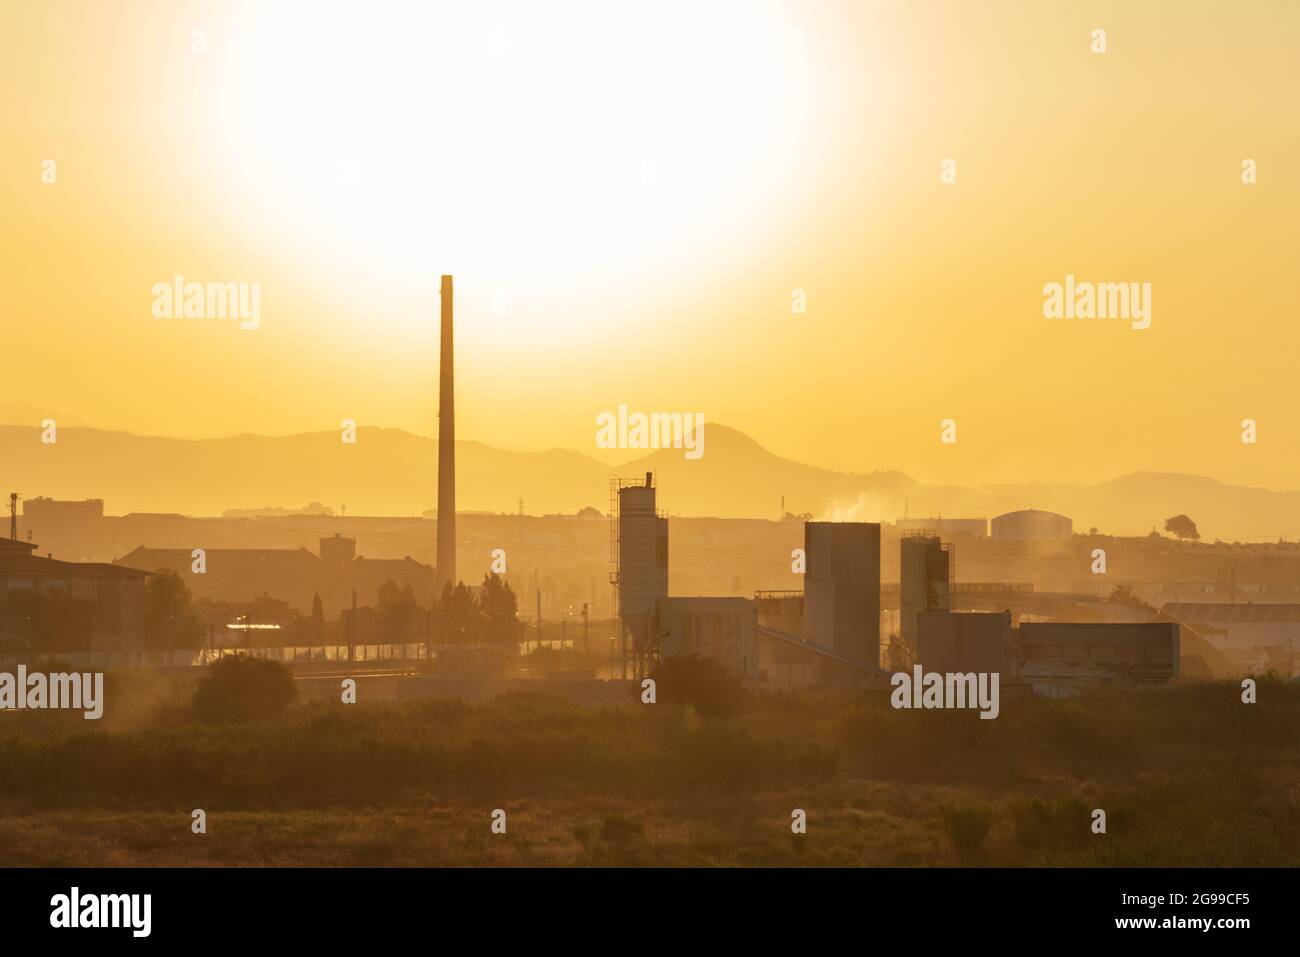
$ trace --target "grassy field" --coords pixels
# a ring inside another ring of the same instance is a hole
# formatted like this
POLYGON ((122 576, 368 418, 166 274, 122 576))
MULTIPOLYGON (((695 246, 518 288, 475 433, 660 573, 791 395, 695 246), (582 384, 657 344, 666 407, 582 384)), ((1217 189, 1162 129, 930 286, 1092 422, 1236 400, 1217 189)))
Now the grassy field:
POLYGON ((130 702, 93 723, 63 712, 0 714, 0 865, 533 865, 867 865, 1300 865, 1300 686, 1262 681, 1257 705, 1242 705, 1237 683, 1200 683, 1155 690, 1102 691, 1067 701, 1005 696, 998 720, 979 720, 975 712, 893 711, 886 697, 821 693, 748 697, 724 716, 706 716, 681 704, 586 706, 543 694, 509 693, 482 705, 444 699, 381 705, 297 704, 279 719, 239 724, 199 724, 186 706, 193 686, 186 680, 134 673, 110 675, 109 701, 130 702), (492 834, 489 817, 495 807, 507 811, 507 834, 492 834), (207 834, 191 833, 193 808, 207 811, 207 834), (1093 808, 1106 810, 1107 834, 1090 832, 1093 808), (807 813, 807 834, 791 834, 791 811, 807 813))

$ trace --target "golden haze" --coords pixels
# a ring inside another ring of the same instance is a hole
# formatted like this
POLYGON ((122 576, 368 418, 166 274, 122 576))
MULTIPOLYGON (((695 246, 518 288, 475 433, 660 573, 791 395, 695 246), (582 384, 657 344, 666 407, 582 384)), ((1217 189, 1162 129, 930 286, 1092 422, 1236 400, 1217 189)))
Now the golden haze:
POLYGON ((434 434, 437 275, 458 275, 458 435, 507 448, 594 450, 594 414, 617 406, 703 412, 793 459, 847 470, 901 469, 930 483, 1101 480, 1134 470, 1184 471, 1273 488, 1295 488, 1300 452, 1292 367, 1299 348, 1295 271, 1300 84, 1290 43, 1300 23, 1296 4, 1102 3, 1085 10, 1058 4, 854 3, 627 5, 458 5, 415 15, 395 6, 348 19, 307 6, 158 3, 123 31, 111 5, 59 3, 7 7, 3 138, 5 398, 131 432, 191 437, 336 429, 341 418, 434 434), (1043 320, 1041 287, 1072 272, 1082 279, 1152 282, 1152 328, 1043 320), (178 273, 197 280, 261 282, 262 327, 151 318, 151 286, 178 273), (1242 446, 1238 423, 1258 419, 1260 444, 1242 446), (939 422, 958 420, 959 445, 939 444, 939 422), (1107 29, 1108 54, 1089 53, 1092 28, 1107 29), (1258 160, 1258 185, 1239 182, 1244 157, 1258 160), (958 183, 940 184, 939 162, 957 159, 958 183), (807 290, 808 314, 790 315, 792 289, 807 290), (58 161, 57 185, 40 183, 43 159, 58 161), (205 53, 192 52, 193 30, 204 30, 205 53))

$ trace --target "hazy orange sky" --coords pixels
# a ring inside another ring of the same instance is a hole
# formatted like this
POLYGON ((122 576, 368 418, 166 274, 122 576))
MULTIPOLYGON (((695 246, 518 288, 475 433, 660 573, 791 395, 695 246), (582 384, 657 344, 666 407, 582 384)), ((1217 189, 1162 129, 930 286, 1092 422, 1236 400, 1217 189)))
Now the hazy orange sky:
POLYGON ((1299 488, 1297 214, 1300 210, 1300 3, 773 3, 747 2, 359 5, 350 13, 277 3, 9 3, 0 14, 4 207, 0 299, 5 331, 0 400, 135 432, 192 437, 337 429, 342 418, 435 434, 438 275, 457 277, 457 434, 515 450, 562 446, 597 456, 595 415, 623 404, 646 411, 701 412, 794 459, 850 470, 902 469, 927 482, 1093 481, 1140 469, 1184 471, 1273 488, 1299 488), (1044 319, 1042 287, 1070 273, 1082 280, 1152 283, 1152 327, 1134 331, 1127 322, 1044 319), (262 323, 154 318, 152 287, 180 273, 189 281, 261 283, 262 323), (1257 419, 1259 443, 1242 444, 1240 421, 1257 419), (944 418, 957 420, 957 444, 939 442, 944 418), (1091 30, 1106 30, 1107 53, 1091 53, 1091 30), (1240 182, 1245 158, 1258 162, 1258 183, 1240 182), (792 290, 806 290, 807 314, 791 313, 792 290), (940 182, 943 160, 956 160, 957 182, 940 182), (44 160, 56 161, 57 181, 43 183, 44 160))

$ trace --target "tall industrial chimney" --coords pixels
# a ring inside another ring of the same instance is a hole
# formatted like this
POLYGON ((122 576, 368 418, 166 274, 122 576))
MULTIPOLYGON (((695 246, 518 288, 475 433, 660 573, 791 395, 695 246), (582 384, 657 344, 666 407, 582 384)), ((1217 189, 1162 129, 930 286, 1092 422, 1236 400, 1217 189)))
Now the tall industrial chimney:
POLYGON ((441 278, 441 318, 438 481, 436 583, 439 597, 445 582, 456 585, 455 480, 454 379, 453 374, 453 293, 452 276, 444 274, 441 278))

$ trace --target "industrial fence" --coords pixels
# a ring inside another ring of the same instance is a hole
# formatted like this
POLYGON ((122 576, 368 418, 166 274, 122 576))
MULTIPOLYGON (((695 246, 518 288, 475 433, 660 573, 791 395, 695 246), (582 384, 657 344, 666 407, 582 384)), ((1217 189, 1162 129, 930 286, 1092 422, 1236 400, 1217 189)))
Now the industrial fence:
POLYGON ((126 668, 193 668, 206 666, 226 656, 242 654, 292 665, 351 664, 437 662, 473 658, 517 657, 515 646, 486 643, 443 643, 410 642, 393 644, 321 645, 255 647, 250 649, 220 648, 118 652, 99 651, 20 653, 0 656, 0 670, 12 670, 21 663, 29 669, 52 670, 101 671, 126 668))

